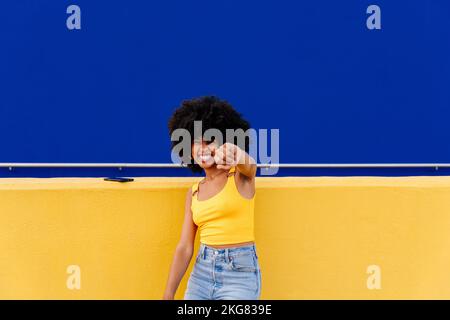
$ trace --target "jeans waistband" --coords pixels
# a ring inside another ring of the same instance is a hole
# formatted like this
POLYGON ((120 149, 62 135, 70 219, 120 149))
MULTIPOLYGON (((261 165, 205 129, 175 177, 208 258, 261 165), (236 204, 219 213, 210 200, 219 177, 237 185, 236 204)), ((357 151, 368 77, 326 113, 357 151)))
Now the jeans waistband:
POLYGON ((252 244, 247 245, 238 247, 226 248, 222 248, 220 249, 209 246, 205 244, 201 243, 199 251, 200 257, 204 259, 208 256, 214 256, 217 258, 225 257, 225 261, 228 261, 230 255, 235 255, 248 253, 250 252, 256 254, 256 247, 254 243, 252 244))

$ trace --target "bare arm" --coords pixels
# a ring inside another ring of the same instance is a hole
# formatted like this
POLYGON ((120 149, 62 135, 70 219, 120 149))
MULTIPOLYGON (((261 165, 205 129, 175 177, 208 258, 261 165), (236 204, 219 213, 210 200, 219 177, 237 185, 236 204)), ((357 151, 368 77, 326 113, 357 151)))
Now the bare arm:
POLYGON ((185 209, 185 213, 183 225, 180 239, 175 251, 169 274, 163 299, 170 300, 174 299, 175 294, 180 283, 188 267, 194 251, 194 243, 197 227, 193 221, 192 217, 191 204, 192 190, 190 188, 186 195, 185 209))
POLYGON ((256 162, 248 153, 238 147, 236 152, 238 158, 236 167, 237 171, 251 181, 255 179, 257 169, 256 162))
POLYGON ((256 162, 250 155, 241 149, 240 149, 236 152, 241 154, 241 157, 236 166, 236 173, 235 177, 238 188, 242 195, 243 194, 248 198, 253 198, 255 191, 256 186, 255 185, 255 178, 257 169, 256 162))

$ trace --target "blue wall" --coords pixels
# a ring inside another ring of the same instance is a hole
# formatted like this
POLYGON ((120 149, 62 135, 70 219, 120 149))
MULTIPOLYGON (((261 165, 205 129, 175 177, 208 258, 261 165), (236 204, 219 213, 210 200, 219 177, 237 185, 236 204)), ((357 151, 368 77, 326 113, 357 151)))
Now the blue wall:
MULTIPOLYGON (((448 123, 450 112, 450 2, 446 0, 346 1, 254 0, 130 0, 126 1, 98 0, 4 0, 0 12, 0 135, 1 139, 0 162, 170 162, 170 143, 167 131, 167 119, 182 99, 213 93, 227 99, 249 119, 254 128, 280 128, 280 163, 385 163, 450 162, 450 132, 448 123), (371 4, 380 5, 382 12, 382 30, 366 29, 366 8, 371 4), (66 8, 71 4, 80 5, 82 13, 82 30, 66 29, 66 8)), ((0 169, 0 176, 189 175, 181 169, 124 170, 64 169, 0 169)), ((371 175, 448 174, 448 170, 419 169, 306 170, 281 170, 280 175, 371 175)))

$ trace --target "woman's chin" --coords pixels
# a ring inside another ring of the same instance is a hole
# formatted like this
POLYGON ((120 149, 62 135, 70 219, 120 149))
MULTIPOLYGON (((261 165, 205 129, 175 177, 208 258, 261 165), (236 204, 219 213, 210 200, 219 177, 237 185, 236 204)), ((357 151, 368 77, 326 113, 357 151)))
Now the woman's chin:
POLYGON ((203 169, 208 169, 214 166, 216 164, 213 162, 206 162, 200 161, 202 162, 198 162, 198 165, 203 169))

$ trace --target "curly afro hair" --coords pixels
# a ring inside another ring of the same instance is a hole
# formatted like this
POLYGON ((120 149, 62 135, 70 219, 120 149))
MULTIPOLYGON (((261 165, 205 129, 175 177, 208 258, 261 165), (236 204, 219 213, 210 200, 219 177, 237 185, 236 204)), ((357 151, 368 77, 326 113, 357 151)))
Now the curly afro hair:
MULTIPOLYGON (((171 136, 174 131, 181 128, 188 130, 191 137, 191 147, 194 142, 194 121, 202 121, 202 137, 206 130, 214 128, 219 130, 224 138, 224 143, 228 142, 236 144, 236 141, 227 141, 226 129, 242 129, 245 133, 250 127, 250 123, 242 117, 242 115, 235 110, 230 103, 215 96, 205 96, 188 100, 184 100, 181 104, 174 112, 168 122, 169 135, 171 136)), ((191 154, 190 156, 190 162, 185 165, 195 173, 202 172, 202 168, 194 162, 191 154)), ((248 152, 249 148, 250 139, 247 135, 245 138, 245 151, 248 152)), ((172 141, 172 149, 179 141, 172 141)), ((181 149, 179 156, 183 156, 181 149)))

